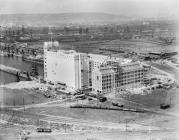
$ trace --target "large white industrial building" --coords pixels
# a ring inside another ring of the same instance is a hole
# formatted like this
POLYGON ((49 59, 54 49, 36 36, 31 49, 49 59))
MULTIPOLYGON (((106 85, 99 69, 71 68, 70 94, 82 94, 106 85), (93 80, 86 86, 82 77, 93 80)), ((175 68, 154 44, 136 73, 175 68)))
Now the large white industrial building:
POLYGON ((72 50, 62 50, 54 49, 55 47, 53 43, 52 45, 50 41, 49 43, 46 42, 44 46, 44 79, 49 82, 56 83, 64 83, 70 87, 76 89, 81 88, 84 86, 88 86, 88 65, 85 64, 87 64, 86 61, 88 61, 87 56, 87 55, 82 53, 78 53, 72 50))

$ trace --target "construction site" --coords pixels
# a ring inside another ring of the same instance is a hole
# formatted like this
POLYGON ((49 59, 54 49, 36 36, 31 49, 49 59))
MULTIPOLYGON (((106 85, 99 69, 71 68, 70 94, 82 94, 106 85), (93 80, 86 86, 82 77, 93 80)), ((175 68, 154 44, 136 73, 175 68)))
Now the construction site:
POLYGON ((108 14, 72 13, 74 14, 35 14, 23 15, 19 14, 12 16, 0 15, 4 22, 0 21, 0 110, 0 140, 73 140, 178 140, 178 111, 179 99, 178 95, 179 89, 179 63, 176 24, 173 20, 140 19, 122 21, 120 16, 108 14))

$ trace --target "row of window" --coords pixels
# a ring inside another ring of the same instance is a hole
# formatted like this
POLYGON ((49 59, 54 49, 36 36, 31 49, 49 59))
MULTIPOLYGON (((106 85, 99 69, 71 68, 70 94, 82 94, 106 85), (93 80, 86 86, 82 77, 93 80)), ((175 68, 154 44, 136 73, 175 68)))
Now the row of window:
POLYGON ((102 79, 105 79, 113 77, 110 75, 105 75, 107 76, 102 76, 102 79))
MULTIPOLYGON (((137 77, 128 77, 117 79, 116 77, 115 82, 117 82, 128 81, 141 79, 142 81, 143 77, 144 76, 139 76, 137 77)), ((112 79, 106 79, 101 81, 103 82, 101 83, 109 83, 110 81, 110 84, 112 80, 113 81, 112 79)))
POLYGON ((126 77, 119 77, 121 78, 116 77, 115 79, 116 81, 125 79, 129 80, 127 79, 137 79, 145 77, 142 75, 139 76, 129 77, 130 76, 126 77))
POLYGON ((112 83, 103 83, 102 86, 107 86, 112 85, 112 83))
POLYGON ((107 89, 111 89, 112 87, 113 86, 108 86, 106 87, 102 87, 102 90, 107 89))
POLYGON ((139 71, 135 71, 125 72, 119 73, 121 72, 118 73, 119 75, 124 74, 128 74, 126 75, 130 74, 139 73, 143 73, 145 71, 141 70, 137 70, 139 71))
POLYGON ((140 78, 135 78, 133 79, 125 79, 117 81, 115 81, 115 83, 119 83, 124 82, 131 81, 144 80, 140 78))
MULTIPOLYGON (((142 74, 141 76, 129 77, 122 77, 119 79, 134 79, 143 78, 142 74)), ((116 80, 118 80, 117 78, 116 80)))
POLYGON ((128 75, 132 75, 141 74, 145 74, 143 72, 140 72, 136 73, 124 74, 126 73, 118 74, 115 75, 117 76, 126 75, 124 76, 128 75))
POLYGON ((112 79, 106 79, 101 81, 103 82, 101 83, 105 82, 112 81, 112 79))
POLYGON ((143 75, 139 75, 135 76, 132 77, 130 76, 121 77, 117 79, 116 77, 116 80, 121 79, 130 79, 139 78, 143 78, 143 75))

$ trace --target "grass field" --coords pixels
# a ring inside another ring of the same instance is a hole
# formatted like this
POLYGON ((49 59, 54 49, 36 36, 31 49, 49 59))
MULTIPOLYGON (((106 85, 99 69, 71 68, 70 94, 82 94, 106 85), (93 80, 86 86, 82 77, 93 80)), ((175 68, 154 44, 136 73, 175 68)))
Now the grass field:
POLYGON ((152 115, 153 114, 149 114, 130 112, 107 110, 92 109, 78 108, 72 108, 54 107, 44 107, 40 108, 35 108, 29 109, 26 111, 37 113, 37 112, 41 112, 44 114, 48 114, 56 116, 60 116, 73 118, 83 120, 101 121, 108 122, 112 122, 116 123, 121 122, 125 122, 125 120, 129 118, 135 120, 147 117, 152 115))
POLYGON ((46 98, 41 94, 36 93, 33 91, 21 89, 12 89, 4 88, 0 88, 0 102, 4 105, 16 106, 26 104, 24 105, 36 103, 41 103, 47 101, 47 98, 46 98))
POLYGON ((159 107, 161 103, 165 103, 169 100, 169 96, 170 92, 169 94, 166 90, 163 90, 159 89, 161 90, 156 90, 154 91, 150 94, 143 95, 137 94, 133 94, 125 97, 125 99, 136 102, 140 104, 142 104, 149 107, 159 107))

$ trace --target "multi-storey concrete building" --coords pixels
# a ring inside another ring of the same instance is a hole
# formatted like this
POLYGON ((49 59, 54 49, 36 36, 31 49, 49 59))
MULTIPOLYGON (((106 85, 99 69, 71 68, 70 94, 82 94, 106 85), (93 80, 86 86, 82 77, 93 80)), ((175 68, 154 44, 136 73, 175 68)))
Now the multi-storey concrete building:
POLYGON ((104 62, 105 64, 105 62, 109 57, 104 55, 92 54, 88 54, 89 60, 89 86, 92 87, 92 71, 95 69, 100 67, 100 64, 101 66, 104 62))
POLYGON ((110 92, 114 91, 114 92, 122 88, 136 88, 141 86, 145 84, 146 81, 145 80, 146 75, 149 69, 149 67, 146 67, 141 64, 137 62, 128 63, 124 64, 119 64, 121 63, 115 62, 110 61, 105 64, 100 66, 100 67, 93 70, 92 75, 92 89, 97 92, 99 93, 103 93, 110 92))
POLYGON ((97 92, 100 93, 112 92, 115 89, 114 84, 114 77, 115 79, 114 74, 115 74, 114 70, 110 67, 112 66, 105 66, 107 67, 102 67, 94 69, 92 73, 92 89, 97 92))
POLYGON ((55 48, 58 47, 54 44, 51 44, 51 42, 49 43, 45 43, 44 48, 44 79, 49 82, 56 83, 64 83, 70 87, 76 89, 82 88, 84 86, 88 86, 89 79, 88 76, 88 59, 87 54, 79 53, 76 52, 72 50, 59 50, 55 48))
POLYGON ((89 85, 92 86, 92 74, 93 70, 97 71, 94 69, 99 68, 103 63, 103 65, 108 63, 112 63, 110 64, 117 62, 123 64, 131 62, 131 60, 129 59, 120 58, 116 57, 111 57, 106 55, 92 54, 88 54, 89 58, 89 85))

